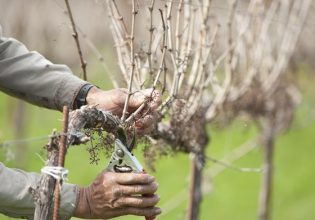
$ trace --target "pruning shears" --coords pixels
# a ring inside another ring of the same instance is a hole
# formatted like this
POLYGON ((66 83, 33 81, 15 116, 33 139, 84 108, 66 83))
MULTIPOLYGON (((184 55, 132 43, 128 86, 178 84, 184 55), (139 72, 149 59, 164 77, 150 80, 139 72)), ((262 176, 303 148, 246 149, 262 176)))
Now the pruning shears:
MULTIPOLYGON (((115 139, 115 147, 108 165, 107 170, 112 172, 123 173, 146 173, 142 166, 138 160, 131 152, 135 144, 135 135, 133 138, 130 145, 127 145, 127 139, 124 131, 121 129, 119 132, 118 138, 115 139)), ((145 219, 148 220, 152 220, 156 218, 154 217, 149 216, 151 217, 146 216, 145 219)), ((142 196, 149 197, 154 195, 146 194, 142 196)))
POLYGON ((133 134, 133 137, 131 142, 128 146, 127 140, 127 136, 125 130, 121 127, 120 127, 117 132, 117 137, 115 140, 115 147, 108 165, 107 170, 114 172, 125 173, 129 173, 133 172, 136 173, 140 173, 144 172, 142 165, 140 163, 137 159, 131 152, 135 145, 135 134, 133 134))
POLYGON ((115 139, 115 148, 108 165, 107 170, 114 172, 123 173, 129 173, 133 172, 136 173, 140 173, 144 172, 143 168, 139 161, 137 159, 119 139, 115 139))

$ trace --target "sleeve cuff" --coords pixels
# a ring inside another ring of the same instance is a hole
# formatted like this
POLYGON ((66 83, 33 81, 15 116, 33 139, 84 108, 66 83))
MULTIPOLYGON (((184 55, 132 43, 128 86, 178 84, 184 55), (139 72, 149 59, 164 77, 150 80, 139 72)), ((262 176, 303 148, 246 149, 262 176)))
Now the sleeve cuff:
POLYGON ((77 199, 79 195, 79 187, 73 184, 67 184, 67 183, 62 186, 61 198, 60 202, 59 217, 60 220, 66 220, 70 219, 73 215, 74 211, 76 207, 77 199))
POLYGON ((55 100, 56 109, 61 110, 62 110, 63 106, 67 106, 71 109, 73 109, 74 105, 75 99, 79 92, 82 87, 91 83, 84 81, 79 78, 69 74, 64 77, 59 86, 56 92, 54 100, 55 100))

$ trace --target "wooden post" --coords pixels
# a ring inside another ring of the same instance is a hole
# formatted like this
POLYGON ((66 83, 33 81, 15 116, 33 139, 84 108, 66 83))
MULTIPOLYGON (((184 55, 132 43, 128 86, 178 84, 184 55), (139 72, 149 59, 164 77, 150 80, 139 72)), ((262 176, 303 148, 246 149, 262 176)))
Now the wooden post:
POLYGON ((273 128, 272 124, 269 120, 266 125, 263 129, 263 150, 264 160, 263 169, 263 173, 260 192, 259 205, 258 216, 259 220, 270 220, 271 218, 271 207, 272 185, 273 173, 274 167, 273 163, 274 145, 274 138, 275 132, 273 128))
MULTIPOLYGON (((29 189, 32 194, 33 194, 35 202, 35 209, 34 220, 45 220, 50 219, 53 199, 54 189, 55 184, 56 180, 51 176, 43 173, 36 188, 36 189, 31 188, 29 189)), ((48 159, 45 165, 48 166, 56 166, 58 162, 58 138, 56 135, 56 131, 54 130, 51 137, 49 142, 46 146, 46 149, 48 153, 48 159)))
POLYGON ((187 220, 197 220, 199 216, 200 205, 202 200, 201 184, 202 180, 202 174, 203 166, 195 154, 193 154, 193 157, 191 161, 191 171, 190 190, 189 203, 187 220))
MULTIPOLYGON (((30 193, 33 194, 36 206, 35 205, 35 209, 34 220, 44 220, 51 219, 51 213, 54 200, 54 220, 58 218, 59 205, 60 199, 60 187, 63 182, 56 183, 56 179, 50 175, 45 173, 42 173, 41 177, 36 189, 30 188, 30 193)), ((57 131, 53 131, 52 135, 48 144, 46 147, 48 154, 48 159, 45 165, 50 167, 53 166, 64 166, 64 162, 67 146, 67 139, 68 119, 69 111, 68 107, 64 107, 63 111, 64 115, 63 124, 63 128, 61 138, 59 141, 59 137, 56 132, 57 131)))
MULTIPOLYGON (((63 109, 63 125, 61 137, 59 144, 59 149, 58 166, 60 167, 64 167, 65 160, 65 156, 67 151, 67 138, 69 114, 69 108, 66 106, 64 106, 63 109)), ((62 182, 62 179, 59 179, 57 183, 56 185, 55 183, 54 198, 54 203, 53 220, 58 220, 58 216, 60 203, 60 194, 62 182)))

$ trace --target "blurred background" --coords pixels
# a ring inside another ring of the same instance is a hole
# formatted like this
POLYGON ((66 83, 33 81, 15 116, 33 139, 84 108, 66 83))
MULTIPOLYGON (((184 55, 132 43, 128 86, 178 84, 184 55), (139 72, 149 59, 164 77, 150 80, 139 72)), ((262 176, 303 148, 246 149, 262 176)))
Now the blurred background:
MULTIPOLYGON (((296 112, 293 123, 289 131, 277 139, 275 153, 275 173, 272 210, 274 220, 294 220, 298 219, 309 220, 315 219, 315 174, 313 170, 315 153, 315 77, 314 73, 315 63, 315 21, 314 17, 315 7, 313 3, 313 7, 305 25, 294 56, 290 63, 290 70, 301 92, 302 100, 296 112)), ((67 64, 79 78, 82 73, 68 17, 65 12, 65 5, 63 0, 0 0, 0 23, 4 37, 13 37, 24 43, 31 50, 36 50, 55 63, 67 64)), ((61 129, 61 113, 37 107, 0 93, 0 161, 11 167, 17 167, 28 171, 39 172, 44 164, 45 153, 43 147, 53 128, 61 129)), ((252 220, 256 218, 260 180, 260 173, 250 172, 243 172, 208 161, 206 165, 204 176, 203 200, 201 208, 201 219, 240 220, 252 220)), ((260 168, 262 159, 260 146, 253 141, 257 135, 258 131, 254 124, 245 119, 240 118, 232 123, 228 128, 223 129, 216 125, 208 125, 212 143, 207 149, 207 155, 220 160, 227 159, 233 166, 242 167, 260 168)), ((159 193, 161 197, 160 206, 163 212, 159 219, 184 219, 187 205, 189 178, 189 155, 181 154, 163 156, 156 162, 156 172, 150 171, 157 179, 159 183, 159 193)), ((101 52, 110 71, 118 71, 116 57, 110 32, 107 13, 102 1, 91 1, 77 0, 71 2, 74 17, 78 25, 101 52)), ((106 167, 108 158, 103 154, 98 165, 90 164, 87 146, 78 146, 70 149, 66 159, 66 166, 69 170, 69 182, 84 185, 89 184, 102 169, 106 167)), ((95 55, 89 48, 86 41, 81 40, 84 56, 88 64, 87 70, 89 81, 104 89, 112 88, 107 74, 95 55)), ((225 1, 217 1, 215 10, 222 14, 226 13, 224 6, 225 1)), ((142 161, 142 150, 140 145, 135 153, 142 161)), ((135 217, 128 216, 117 219, 140 219, 135 217)), ((127 1, 123 1, 127 11, 130 6, 127 1)), ((0 219, 9 219, 5 215, 0 215, 0 219)), ((158 0, 158 4, 162 5, 164 1, 158 0)), ((138 33, 144 30, 139 28, 138 33)))

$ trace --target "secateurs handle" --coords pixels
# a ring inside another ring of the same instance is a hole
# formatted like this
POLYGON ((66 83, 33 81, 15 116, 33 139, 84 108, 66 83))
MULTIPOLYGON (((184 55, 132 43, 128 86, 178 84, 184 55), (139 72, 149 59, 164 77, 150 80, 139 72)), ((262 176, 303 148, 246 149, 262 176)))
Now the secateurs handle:
MULTIPOLYGON (((108 165, 107 170, 114 172, 127 173, 132 173, 130 172, 139 173, 146 173, 139 161, 137 159, 118 138, 115 141, 115 148, 108 165)), ((145 219, 148 220, 154 220, 156 216, 146 216, 145 219)), ((145 194, 144 197, 151 197, 155 195, 149 194, 145 194)))

